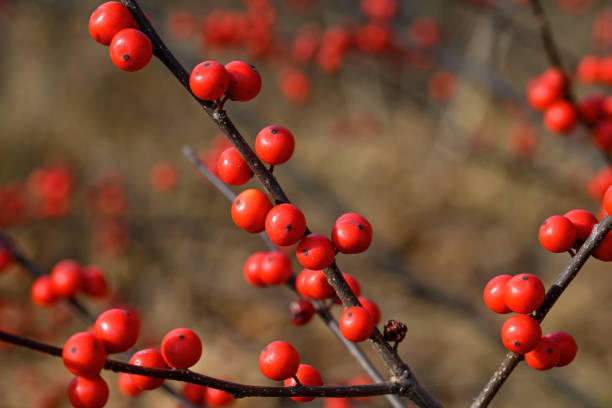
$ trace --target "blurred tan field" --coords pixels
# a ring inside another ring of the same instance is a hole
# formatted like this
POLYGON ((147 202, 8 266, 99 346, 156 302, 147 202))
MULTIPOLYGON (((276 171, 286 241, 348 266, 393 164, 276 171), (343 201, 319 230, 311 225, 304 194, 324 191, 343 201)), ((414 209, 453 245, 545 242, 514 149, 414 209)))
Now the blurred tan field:
MULTIPOLYGON (((242 48, 202 49, 196 34, 181 41, 169 35, 167 21, 174 11, 188 11, 198 18, 216 8, 242 9, 242 2, 175 1, 138 1, 170 49, 188 70, 207 58, 224 63, 242 58, 258 66, 264 85, 258 97, 247 103, 227 102, 226 109, 249 143, 263 127, 274 123, 290 128, 296 139, 296 150, 289 163, 275 167, 274 173, 294 204, 301 208, 313 232, 329 235, 335 219, 347 211, 364 215, 374 227, 372 248, 360 255, 337 255, 338 267, 360 279, 363 295, 379 303, 383 322, 393 318, 408 325, 408 333, 398 350, 422 384, 448 407, 467 407, 506 354, 498 334, 505 318, 488 310, 481 299, 486 281, 498 274, 534 273, 549 287, 569 260, 569 254, 550 254, 538 243, 538 228, 544 219, 579 207, 598 213, 599 209, 586 192, 586 183, 605 163, 581 128, 567 137, 554 137, 542 128, 540 116, 521 106, 518 116, 508 105, 524 102, 525 83, 548 68, 529 8, 502 1, 516 25, 500 25, 492 13, 462 2, 402 2, 403 15, 396 23, 399 33, 415 15, 433 16, 440 22, 443 35, 437 68, 421 71, 404 60, 350 53, 339 72, 326 76, 314 66, 303 68, 313 85, 309 100, 302 104, 288 102, 277 86, 279 72, 292 63, 282 56, 254 59, 242 48), (521 157, 509 141, 509 132, 523 117, 532 122, 537 132, 532 156, 521 157), (436 102, 427 91, 427 80, 437 69, 451 72, 457 77, 453 97, 447 102, 436 102), (479 67, 486 67, 500 77, 481 75, 479 67), (532 32, 536 40, 523 42, 524 31, 532 32)), ((158 345, 165 333, 176 327, 190 327, 203 338, 203 357, 193 370, 247 384, 273 384, 258 371, 258 354, 266 344, 280 338, 297 347, 303 361, 318 367, 326 383, 343 383, 362 370, 319 318, 300 328, 291 324, 287 304, 297 296, 286 287, 253 288, 242 277, 242 265, 251 253, 267 249, 259 236, 245 233, 232 223, 229 201, 199 176, 181 154, 183 145, 205 152, 220 132, 199 106, 157 59, 136 73, 121 72, 110 61, 107 48, 92 41, 86 24, 97 1, 13 0, 0 9, 0 186, 26 182, 33 169, 53 163, 66 163, 74 172, 75 182, 67 215, 56 219, 34 219, 5 228, 21 249, 46 271, 64 257, 103 268, 114 294, 109 300, 81 299, 96 314, 117 303, 130 304, 140 311, 143 323, 138 346, 158 345), (91 211, 92 188, 113 173, 125 194, 125 213, 120 218, 125 249, 109 251, 99 244, 103 218, 91 211), (160 194, 150 184, 150 171, 161 161, 176 167, 178 180, 174 190, 160 194)), ((562 330, 574 335, 580 350, 570 366, 540 373, 521 363, 490 406, 495 407, 612 407, 610 334, 612 330, 612 278, 609 265, 591 258, 542 324, 543 333, 562 330)), ((65 391, 71 376, 59 360, 29 350, 0 346, 1 407, 69 407, 65 391)), ((17 266, 0 276, 0 327, 59 346, 73 333, 87 328, 64 304, 41 310, 29 300, 30 277, 17 266)), ((605 2, 597 2, 577 17, 562 14, 555 2, 545 2, 559 44, 573 57, 591 52, 590 24, 605 2)), ((281 0, 278 10, 278 37, 288 42, 297 26, 311 19, 322 25, 361 18, 357 1, 320 2, 320 9, 299 13, 281 0)), ((159 389, 130 400, 117 390, 115 372, 102 373, 111 389, 108 407, 176 407, 177 403, 159 389)), ((235 407, 282 407, 299 405, 289 399, 257 399, 237 400, 235 407)), ((384 374, 382 362, 365 342, 361 346, 384 374)), ((381 397, 354 406, 389 406, 381 397)), ((232 191, 261 187, 255 178, 232 191)), ((583 95, 593 90, 577 84, 575 93, 583 95)), ((575 68, 576 59, 565 57, 568 67, 575 68)), ((331 311, 338 318, 342 310, 336 305, 331 311)), ((324 403, 315 399, 309 406, 321 407, 324 403)), ((302 270, 294 258, 294 273, 302 270)))

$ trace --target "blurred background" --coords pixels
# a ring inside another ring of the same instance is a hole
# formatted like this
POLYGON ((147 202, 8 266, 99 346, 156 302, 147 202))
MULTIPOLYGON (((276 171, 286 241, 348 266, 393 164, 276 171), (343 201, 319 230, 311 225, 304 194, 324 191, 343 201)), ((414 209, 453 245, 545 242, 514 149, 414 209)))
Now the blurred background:
MULTIPOLYGON (((313 232, 329 235, 336 218, 347 211, 362 214, 373 224, 374 242, 365 254, 337 256, 338 266, 359 279, 363 295, 379 303, 383 321, 397 319, 409 327, 399 352, 424 386, 448 407, 468 406, 506 354, 498 334, 505 318, 488 310, 481 299, 486 281, 498 274, 534 273, 549 287, 569 259, 567 254, 550 254, 539 245, 537 231, 544 218, 580 207, 598 214, 597 188, 591 179, 606 165, 605 156, 593 146, 585 126, 559 138, 543 129, 540 113, 530 109, 525 99, 526 82, 550 68, 529 6, 519 1, 400 1, 399 9, 385 17, 386 8, 363 9, 357 0, 209 1, 173 1, 141 0, 141 6, 171 50, 188 71, 203 60, 244 60, 255 65, 264 79, 261 94, 249 103, 228 102, 225 109, 251 144, 260 128, 273 124, 290 128, 297 142, 292 160, 274 170, 293 203, 301 207, 313 232)), ((281 338, 295 345, 303 361, 318 367, 326 383, 346 383, 363 371, 319 318, 302 327, 292 326, 287 306, 297 296, 286 287, 253 288, 244 281, 241 267, 251 253, 267 249, 259 236, 245 233, 230 220, 230 203, 198 174, 181 155, 183 145, 192 146, 210 165, 227 145, 210 119, 157 59, 133 74, 118 70, 110 60, 107 48, 95 42, 88 33, 89 15, 100 3, 90 0, 4 0, 0 2, 0 134, 0 224, 24 253, 48 272, 60 259, 70 258, 103 268, 112 294, 103 300, 80 299, 96 314, 118 304, 130 304, 141 313, 142 328, 138 346, 158 345, 165 333, 176 327, 190 327, 203 338, 204 352, 194 371, 251 384, 273 384, 258 371, 258 354, 267 343, 281 338)), ((612 305, 610 265, 591 259, 543 323, 543 333, 561 330, 571 333, 580 347, 576 360, 568 366, 540 373, 521 363, 491 405, 497 407, 604 407, 612 405, 609 309, 612 305)), ((65 391, 71 376, 58 359, 2 344, 0 393, 4 407, 69 407, 65 391)), ((71 334, 87 328, 64 303, 46 309, 34 306, 28 296, 32 278, 15 265, 0 276, 0 324, 1 328, 61 346, 71 334)), ((564 62, 572 75, 584 54, 607 55, 612 41, 612 17, 605 0, 544 1, 564 62)), ((159 389, 132 399, 119 393, 114 372, 102 372, 111 389, 109 407, 175 407, 178 403, 159 389)), ((299 404, 288 399, 246 399, 235 402, 236 407, 285 407, 299 404)), ((603 86, 573 82, 577 96, 607 92, 603 86)), ((351 403, 355 406, 389 406, 383 397, 351 403)), ((365 342, 362 347, 384 374, 380 361, 365 342)), ((260 187, 256 179, 233 191, 260 187)))

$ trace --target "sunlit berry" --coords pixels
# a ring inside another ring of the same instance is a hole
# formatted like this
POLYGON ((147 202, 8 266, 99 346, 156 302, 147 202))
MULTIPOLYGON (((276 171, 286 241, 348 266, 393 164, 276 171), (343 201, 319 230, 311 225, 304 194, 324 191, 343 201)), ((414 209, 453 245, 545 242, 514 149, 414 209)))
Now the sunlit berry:
POLYGON ((152 45, 150 39, 142 32, 133 28, 126 28, 117 33, 113 38, 110 47, 110 56, 113 63, 119 68, 126 71, 136 71, 145 67, 149 62, 152 56, 152 45))

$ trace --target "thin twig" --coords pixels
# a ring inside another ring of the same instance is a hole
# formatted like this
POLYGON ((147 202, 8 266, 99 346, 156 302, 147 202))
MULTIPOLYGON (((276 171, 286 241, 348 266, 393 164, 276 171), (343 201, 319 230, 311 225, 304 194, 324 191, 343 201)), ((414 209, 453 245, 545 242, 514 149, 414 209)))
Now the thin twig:
MULTIPOLYGON (((593 251, 601 242, 612 229, 612 218, 606 215, 602 221, 592 229, 593 230, 587 239, 554 282, 547 292, 543 303, 532 315, 538 322, 542 321, 560 296, 576 276, 593 251)), ((489 380, 471 406, 471 408, 478 408, 487 407, 498 391, 517 365, 523 359, 523 355, 511 352, 508 352, 499 367, 489 380)))

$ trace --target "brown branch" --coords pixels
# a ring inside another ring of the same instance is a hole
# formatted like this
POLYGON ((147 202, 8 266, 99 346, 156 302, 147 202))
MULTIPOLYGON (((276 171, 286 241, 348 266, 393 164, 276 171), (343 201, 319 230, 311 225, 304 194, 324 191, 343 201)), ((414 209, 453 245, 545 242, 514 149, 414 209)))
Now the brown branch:
MULTIPOLYGON (((233 144, 267 191, 276 203, 288 203, 289 199, 275 178, 259 159, 237 129, 225 111, 216 109, 216 103, 199 100, 189 88, 189 75, 165 45, 140 7, 135 0, 121 0, 122 4, 128 7, 142 30, 150 39, 153 45, 154 53, 160 60, 172 73, 201 106, 233 144)), ((387 366, 395 381, 399 382, 407 391, 408 396, 418 405, 422 407, 440 407, 441 405, 419 384, 409 368, 383 339, 379 330, 376 327, 369 341, 387 366)), ((335 263, 324 272, 341 299, 351 299, 350 303, 344 306, 360 305, 337 267, 335 263)), ((309 233, 308 228, 305 233, 309 233)))
MULTIPOLYGON (((575 277, 588 259, 592 252, 612 229, 612 218, 606 215, 602 221, 592 229, 593 230, 587 239, 554 282, 547 292, 543 304, 531 315, 539 322, 541 322, 564 291, 575 277)), ((471 408, 478 408, 487 407, 505 381, 514 369, 523 358, 524 355, 508 352, 499 367, 489 380, 471 406, 471 408)))
MULTIPOLYGON (((104 368, 111 371, 135 374, 201 385, 225 391, 231 394, 236 398, 249 397, 290 397, 303 396, 326 397, 351 397, 374 396, 388 394, 399 394, 405 391, 399 383, 389 382, 352 386, 310 386, 298 385, 290 387, 272 386, 260 386, 235 383, 196 373, 186 369, 161 369, 134 365, 111 359, 107 359, 104 368)), ((62 348, 57 347, 28 338, 8 333, 0 330, 0 340, 54 356, 61 357, 62 353, 62 348)))

